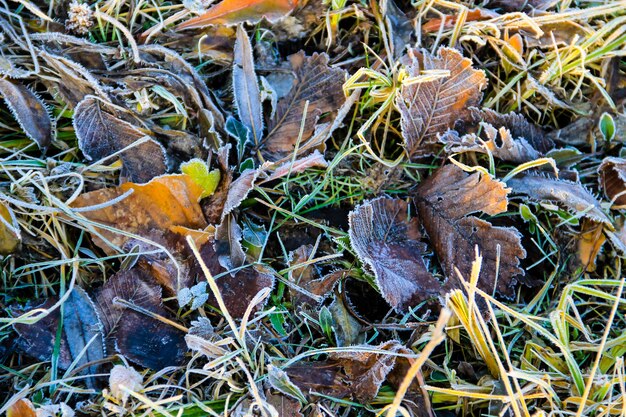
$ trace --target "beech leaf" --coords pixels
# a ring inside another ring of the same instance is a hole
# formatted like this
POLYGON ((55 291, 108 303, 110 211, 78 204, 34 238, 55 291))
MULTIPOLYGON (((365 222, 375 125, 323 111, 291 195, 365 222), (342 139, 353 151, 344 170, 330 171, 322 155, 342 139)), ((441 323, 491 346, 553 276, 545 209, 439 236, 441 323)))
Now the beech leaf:
MULTIPOLYGON (((100 100, 93 96, 88 96, 77 105, 74 115, 74 125, 80 148, 87 158, 97 160, 111 155, 131 145, 135 142, 148 136, 129 123, 122 120, 108 110, 100 100)), ((165 150, 159 143, 148 137, 147 141, 123 151, 120 156, 124 166, 123 173, 131 182, 147 182, 153 178, 166 172, 165 150)))
POLYGON ((233 90, 235 102, 239 117, 242 123, 249 131, 255 144, 259 143, 263 134, 263 124, 261 100, 258 80, 255 71, 251 43, 243 27, 239 26, 237 30, 237 39, 235 43, 233 66, 233 90))
POLYGON ((508 202, 507 197, 510 190, 505 188, 505 184, 482 173, 469 174, 454 165, 445 165, 419 185, 416 191, 415 200, 420 218, 447 278, 445 286, 447 290, 454 288, 463 288, 455 271, 456 267, 464 278, 469 279, 477 245, 483 259, 483 267, 478 282, 478 287, 490 294, 496 291, 504 296, 512 296, 516 276, 525 274, 519 266, 519 260, 527 256, 520 242, 521 234, 513 227, 495 227, 491 223, 470 215, 479 211, 492 216, 506 211, 508 202))
POLYGON ((516 177, 508 180, 507 185, 512 188, 514 193, 527 195, 533 200, 538 202, 545 201, 556 203, 566 208, 572 213, 607 225, 611 225, 611 221, 608 216, 604 213, 599 201, 587 190, 580 183, 546 176, 529 174, 520 177, 516 177))
POLYGON ((315 126, 322 115, 335 112, 343 105, 346 100, 342 88, 346 72, 343 69, 328 67, 328 55, 315 53, 309 58, 302 52, 289 56, 291 64, 296 76, 296 81, 288 95, 279 101, 275 116, 268 122, 268 133, 263 142, 264 150, 270 160, 277 160, 293 153, 299 138, 302 125, 304 126, 299 147, 306 147, 306 142, 313 134, 315 126), (304 114, 305 105, 308 100, 308 106, 305 118, 304 114))
POLYGON ((3 98, 9 109, 26 135, 35 142, 40 149, 44 151, 48 148, 53 138, 54 132, 54 125, 45 104, 36 94, 19 82, 3 78, 0 78, 0 94, 3 98))
POLYGON ((439 70, 449 70, 449 76, 429 81, 403 85, 399 95, 395 101, 401 115, 401 125, 406 151, 410 157, 426 156, 435 152, 439 135, 454 127, 455 123, 460 120, 468 120, 470 116, 469 107, 478 105, 482 97, 482 91, 488 82, 483 71, 473 69, 471 60, 463 57, 457 50, 441 47, 436 57, 425 51, 412 59, 412 63, 407 67, 410 76, 415 77, 420 76, 422 71, 439 70))
POLYGON ((375 275, 377 285, 386 301, 397 311, 406 311, 411 307, 438 295, 441 285, 428 270, 425 262, 422 257, 426 249, 426 245, 420 241, 419 223, 416 218, 408 219, 408 204, 402 200, 382 197, 374 200, 367 201, 349 214, 349 233, 351 245, 361 260, 371 268, 375 275))
POLYGON ((607 198, 612 201, 615 199, 612 209, 618 209, 626 207, 626 159, 613 157, 608 157, 603 160, 598 169, 599 180, 600 186, 604 191, 607 198))

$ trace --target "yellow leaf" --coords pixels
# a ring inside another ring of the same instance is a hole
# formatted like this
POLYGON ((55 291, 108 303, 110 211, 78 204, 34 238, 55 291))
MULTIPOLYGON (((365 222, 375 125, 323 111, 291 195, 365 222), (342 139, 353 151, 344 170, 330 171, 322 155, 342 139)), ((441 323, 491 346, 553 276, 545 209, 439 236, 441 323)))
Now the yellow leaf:
POLYGON ((34 408, 32 404, 29 400, 25 399, 20 399, 14 403, 8 408, 6 416, 9 417, 36 417, 36 413, 34 408))
POLYGON ((0 255, 8 255, 14 252, 18 247, 21 241, 19 227, 15 218, 15 217, 10 209, 1 203, 0 204, 0 255))
POLYGON ((181 165, 181 171, 192 179, 194 183, 201 187, 203 191, 200 196, 200 199, 210 196, 214 193, 220 181, 221 177, 220 171, 218 170, 209 171, 207 166, 201 159, 194 159, 181 165))

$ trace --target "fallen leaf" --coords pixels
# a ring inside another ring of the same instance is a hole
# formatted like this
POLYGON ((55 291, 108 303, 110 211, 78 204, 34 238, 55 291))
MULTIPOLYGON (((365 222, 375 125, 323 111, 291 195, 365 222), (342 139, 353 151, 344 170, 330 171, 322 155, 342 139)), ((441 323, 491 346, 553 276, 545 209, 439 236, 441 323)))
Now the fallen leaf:
POLYGON ((7 206, 0 201, 0 255, 6 256, 15 252, 19 247, 21 243, 21 235, 19 225, 13 211, 7 206))
POLYGON ((613 202, 612 209, 617 209, 626 208, 626 159, 613 157, 608 157, 603 160, 598 169, 599 181, 600 186, 609 200, 613 202))
POLYGON ((202 231, 208 226, 205 220, 198 200, 204 191, 192 178, 184 174, 158 177, 145 184, 125 183, 117 187, 98 190, 80 195, 72 204, 73 209, 80 209, 82 215, 91 221, 120 230, 124 233, 96 227, 91 232, 94 241, 106 254, 114 254, 120 250, 130 250, 132 246, 137 246, 147 251, 161 249, 160 253, 142 256, 152 269, 155 276, 169 291, 175 294, 180 287, 189 287, 193 278, 186 270, 187 259, 191 256, 184 238, 186 234, 195 234, 200 241, 208 239, 210 233, 202 231), (143 239, 132 238, 128 233, 137 235, 143 239), (89 209, 89 206, 104 205, 96 209, 89 209), (162 248, 167 249, 171 254, 166 253, 162 248))
MULTIPOLYGON (((377 346, 356 346, 354 350, 347 352, 338 352, 330 353, 327 360, 297 363, 288 367, 284 370, 290 381, 306 394, 313 395, 317 393, 337 398, 348 398, 367 403, 375 398, 381 386, 386 380, 396 363, 397 359, 396 353, 411 353, 396 341, 390 341, 377 346), (371 351, 378 351, 381 353, 375 353, 371 351), (358 348, 366 348, 366 351, 358 348)), ((276 385, 276 389, 281 390, 276 385)))
POLYGON ((221 216, 222 221, 245 200, 250 191, 254 188, 257 178, 263 174, 262 169, 246 169, 239 177, 230 184, 221 216))
POLYGON ((243 232, 241 228, 238 224, 233 215, 228 215, 220 225, 216 227, 215 240, 214 246, 220 265, 227 270, 233 270, 244 265, 246 260, 246 256, 241 243, 243 232))
POLYGON ((221 222, 225 204, 228 198, 229 190, 233 181, 233 173, 228 164, 228 158, 230 147, 230 143, 220 148, 217 152, 217 161, 219 166, 218 168, 220 172, 220 180, 213 194, 201 201, 201 207, 207 222, 210 224, 217 224, 221 222))
POLYGON ((449 70, 449 76, 429 81, 403 85, 396 101, 396 105, 400 111, 402 133, 406 150, 410 157, 426 156, 436 151, 435 146, 438 142, 438 135, 443 133, 452 128, 457 121, 470 119, 470 112, 469 107, 478 105, 482 97, 481 91, 486 87, 487 81, 485 74, 482 70, 473 69, 471 60, 463 57, 457 50, 441 47, 438 52, 436 57, 424 51, 413 58, 407 68, 409 75, 413 77, 419 77, 423 71, 440 70, 449 70))
POLYGON ((251 43, 243 27, 239 26, 237 30, 237 39, 234 50, 233 67, 232 71, 233 75, 233 91, 235 103, 239 117, 242 123, 248 130, 255 145, 259 144, 263 135, 263 119, 259 83, 255 71, 251 43))
POLYGON ((209 25, 234 25, 246 22, 253 24, 259 22, 264 18, 270 22, 274 23, 288 14, 297 6, 298 0, 225 0, 215 5, 203 14, 187 21, 177 26, 175 30, 180 30, 203 27, 209 25))
POLYGON ((289 291, 295 305, 300 305, 306 303, 315 306, 319 304, 325 296, 331 292, 337 283, 343 276, 346 271, 344 270, 335 271, 323 276, 319 272, 314 265, 309 262, 312 258, 313 254, 314 245, 303 245, 289 253, 288 264, 291 269, 288 274, 288 279, 304 291, 290 287, 289 291))
POLYGON ((296 145, 303 147, 313 134, 320 117, 327 113, 332 113, 340 109, 346 100, 342 88, 345 77, 345 70, 328 66, 328 55, 315 53, 310 57, 305 56, 303 52, 289 56, 291 64, 296 76, 296 82, 292 87, 289 94, 278 102, 275 117, 268 122, 268 133, 263 141, 264 150, 269 160, 278 160, 294 152, 296 145), (305 105, 308 100, 306 116, 304 115, 305 105), (303 132, 300 137, 301 127, 303 132))
POLYGON ((37 417, 60 417, 74 417, 76 413, 72 408, 62 401, 60 404, 53 404, 43 405, 36 410, 37 417))
POLYGON ((365 333, 362 328, 361 324, 350 312, 346 307, 343 299, 337 295, 329 307, 333 324, 333 331, 337 348, 338 347, 342 347, 361 344, 365 342, 365 333))
POLYGON ((455 131, 449 131, 440 137, 440 141, 445 144, 446 151, 450 153, 475 152, 492 154, 495 158, 511 162, 522 163, 534 160, 542 156, 525 138, 513 138, 510 131, 504 127, 498 129, 487 123, 481 122, 482 134, 485 138, 485 140, 473 133, 467 134, 460 137, 455 131))
MULTIPOLYGON (((105 356, 103 326, 90 298, 84 290, 78 287, 74 287, 63 305, 63 323, 57 364, 60 369, 78 368, 102 360, 105 356)), ((38 321, 32 324, 15 323, 13 327, 19 336, 17 343, 20 349, 30 356, 42 361, 51 361, 59 323, 61 317, 59 309, 55 309, 38 321)), ((80 375, 93 375, 97 373, 98 365, 90 365, 81 370, 80 375)), ((50 298, 35 308, 42 309, 49 309, 59 300, 55 298, 50 298)), ((23 309, 15 307, 12 312, 19 314, 32 310, 32 308, 23 309)), ((94 387, 93 377, 89 377, 86 382, 88 386, 94 387)))
POLYGON ((469 279, 477 246, 484 260, 477 286, 489 294, 495 291, 504 296, 511 297, 516 276, 525 274, 519 266, 519 260, 526 257, 526 252, 521 245, 519 232, 513 227, 495 227, 490 223, 470 214, 480 212, 493 216, 506 211, 508 202, 507 195, 511 191, 505 188, 505 184, 482 173, 468 174, 454 165, 445 165, 419 185, 414 198, 418 209, 419 216, 447 278, 444 288, 463 288, 455 271, 456 268, 464 278, 469 279))
POLYGON ((375 274, 377 285, 386 301, 396 310, 404 312, 439 294, 441 286, 439 281, 431 275, 423 258, 427 246, 420 241, 419 224, 417 218, 408 218, 408 204, 402 200, 382 197, 374 200, 367 201, 350 213, 349 218, 350 226, 349 230, 350 242, 362 262, 368 265, 375 274))
POLYGON ((151 316, 134 310, 126 305, 126 302, 146 311, 172 321, 172 315, 162 306, 161 289, 151 274, 136 266, 132 269, 127 271, 121 271, 114 275, 95 293, 94 298, 98 311, 103 323, 107 340, 107 345, 114 346, 115 350, 130 360, 142 366, 156 370, 179 365, 183 359, 186 348, 184 337, 184 332, 151 316))
POLYGON ((109 381, 109 387, 111 395, 120 400, 121 400, 124 405, 130 396, 128 390, 135 392, 143 389, 143 376, 133 368, 122 365, 116 365, 110 370, 109 381))
POLYGON ((328 168, 328 163, 317 149, 313 153, 305 157, 290 161, 285 162, 274 169, 272 173, 265 179, 259 183, 263 183, 271 181, 290 175, 301 173, 310 168, 328 168))
POLYGON ((268 392, 266 395, 266 399, 267 403, 271 405, 278 412, 278 416, 283 417, 303 417, 303 414, 301 413, 302 405, 297 401, 285 395, 279 394, 275 394, 268 392))
POLYGON ((129 123, 122 120, 110 111, 108 107, 97 98, 93 96, 88 96, 75 107, 74 119, 74 126, 80 148, 88 159, 100 159, 121 151, 120 157, 123 163, 123 175, 130 181, 142 183, 149 181, 153 178, 166 172, 166 158, 164 148, 158 143, 129 123), (131 147, 134 143, 148 137, 146 142, 131 147))
POLYGON ((33 92, 21 83, 4 78, 0 78, 0 93, 9 109, 20 126, 26 135, 37 144, 38 147, 45 152, 53 139, 55 127, 50 117, 49 112, 42 100, 33 92))
POLYGON ((588 220, 584 220, 582 225, 580 234, 577 238, 578 244, 577 253, 579 262, 584 268, 586 272, 594 272, 596 269, 596 260, 606 240, 602 225, 588 220))
POLYGON ((210 171, 206 163, 199 159, 194 159, 182 164, 180 168, 182 173, 187 175, 198 185, 203 189, 202 193, 199 198, 202 199, 211 196, 217 188, 221 178, 220 170, 214 170, 210 171))
MULTIPOLYGON (((440 31, 443 25, 443 30, 448 30, 453 28, 457 22, 459 15, 448 15, 443 18, 436 18, 430 19, 424 23, 421 27, 422 32, 428 33, 440 31)), ((490 10, 477 8, 477 9, 468 10, 465 16, 464 22, 482 21, 498 17, 501 15, 490 10)))
POLYGON ((6 417, 37 417, 37 415, 33 405, 31 401, 27 399, 19 399, 8 407, 6 414, 6 417))
POLYGON ((523 194, 538 202, 547 201, 556 203, 568 209, 572 214, 579 215, 585 218, 611 226, 611 221, 604 212, 599 202, 584 186, 579 183, 555 178, 547 176, 528 174, 523 176, 509 179, 506 184, 517 194, 523 194))
MULTIPOLYGON (((258 292, 266 288, 273 288, 274 284, 274 276, 270 270, 264 266, 260 265, 254 265, 239 269, 233 273, 227 273, 227 270, 221 266, 213 242, 208 242, 200 247, 200 254, 202 259, 213 276, 215 277, 217 286, 220 291, 221 296, 230 314, 234 317, 241 318, 245 313, 252 300, 254 299, 258 292)), ((198 263, 192 267, 192 273, 197 276, 203 279, 204 275, 198 263)), ((217 306, 214 294, 211 294, 208 301, 209 305, 217 306)), ((258 311, 263 307, 263 303, 252 308, 252 312, 258 311)))

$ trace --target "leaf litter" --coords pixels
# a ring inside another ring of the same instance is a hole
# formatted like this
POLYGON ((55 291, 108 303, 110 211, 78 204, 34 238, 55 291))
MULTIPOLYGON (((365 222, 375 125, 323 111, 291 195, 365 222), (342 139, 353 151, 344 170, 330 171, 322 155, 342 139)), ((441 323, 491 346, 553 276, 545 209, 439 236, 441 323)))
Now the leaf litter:
POLYGON ((0 389, 8 394, 0 406, 9 416, 142 415, 328 416, 369 415, 395 416, 616 414, 623 407, 623 258, 626 254, 624 226, 626 76, 620 53, 626 42, 621 30, 625 12, 621 3, 523 2, 399 2, 228 0, 217 2, 189 0, 181 4, 110 2, 55 4, 24 2, 0 5, 0 267, 3 284, 0 325, 0 389))

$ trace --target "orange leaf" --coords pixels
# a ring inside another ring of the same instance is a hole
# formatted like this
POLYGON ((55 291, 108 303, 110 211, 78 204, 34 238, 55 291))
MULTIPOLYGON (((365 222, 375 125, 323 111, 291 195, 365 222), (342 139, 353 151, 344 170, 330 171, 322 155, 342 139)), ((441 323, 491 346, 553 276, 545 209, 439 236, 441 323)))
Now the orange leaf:
POLYGON ((20 399, 14 403, 8 408, 7 413, 7 417, 36 417, 36 413, 34 408, 32 404, 29 400, 25 399, 20 399))
POLYGON ((264 18, 273 23, 290 13, 297 6, 298 0, 225 0, 212 7, 205 13, 197 17, 191 19, 177 26, 175 30, 179 30, 203 27, 209 25, 234 25, 245 22, 256 23, 264 18))

